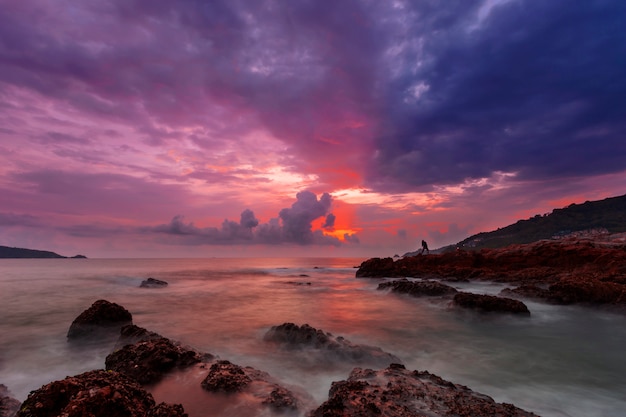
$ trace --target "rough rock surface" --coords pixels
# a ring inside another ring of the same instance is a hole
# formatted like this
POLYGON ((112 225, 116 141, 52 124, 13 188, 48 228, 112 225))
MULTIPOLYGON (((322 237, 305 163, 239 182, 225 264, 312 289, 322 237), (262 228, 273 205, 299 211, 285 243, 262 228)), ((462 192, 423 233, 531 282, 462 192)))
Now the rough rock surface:
POLYGON ((408 371, 403 365, 394 364, 383 370, 377 371, 367 369, 355 368, 347 380, 332 383, 328 400, 311 413, 311 417, 404 417, 408 416, 421 417, 476 417, 481 416, 514 417, 531 417, 536 415, 506 403, 497 403, 490 397, 475 392, 465 386, 454 384, 428 372, 408 371))
POLYGON ((133 324, 129 324, 122 327, 120 331, 120 336, 119 336, 116 348, 117 349, 129 344, 136 344, 134 343, 163 338, 160 334, 150 331, 146 329, 133 324))
POLYGON ((259 399, 260 404, 271 407, 276 410, 297 410, 300 402, 293 392, 273 382, 269 374, 255 369, 251 367, 242 367, 225 360, 221 360, 212 364, 206 377, 201 383, 202 388, 210 392, 232 394, 244 392, 250 392, 255 397, 259 399))
POLYGON ((187 416, 182 406, 161 403, 157 405, 151 395, 140 387, 136 382, 117 372, 99 370, 88 372, 59 381, 52 382, 31 393, 22 406, 16 417, 49 417, 53 416, 74 417, 102 416, 113 417, 183 417, 187 416))
POLYGON ((5 385, 0 384, 0 417, 13 417, 20 407, 20 403, 17 399, 13 398, 5 385))
POLYGON ((81 313, 72 323, 68 331, 67 337, 71 340, 88 339, 98 338, 103 335, 117 334, 123 325, 132 323, 132 314, 120 305, 104 300, 97 300, 86 310, 81 313))
MULTIPOLYGON (((166 373, 176 369, 182 369, 197 363, 211 359, 212 355, 204 355, 175 343, 164 337, 155 337, 156 334, 146 331, 146 340, 142 340, 132 344, 128 344, 108 355, 105 361, 106 369, 123 373, 133 378, 141 384, 150 384, 159 381, 166 373)), ((138 329, 145 330, 140 328, 129 329, 139 331, 138 329)))
POLYGON ((168 284, 166 281, 160 280, 153 278, 150 277, 145 280, 142 281, 140 285, 141 288, 162 288, 168 286, 168 284))
POLYGON ((276 343, 288 349, 309 348, 321 350, 328 354, 332 354, 341 360, 353 362, 367 362, 381 364, 385 366, 391 363, 397 363, 402 362, 395 355, 388 353, 377 347, 365 345, 354 344, 340 336, 336 337, 329 333, 306 324, 299 326, 293 323, 284 323, 278 326, 274 326, 269 329, 264 336, 265 341, 276 343))
POLYGON ((418 297, 423 296, 446 296, 456 294, 458 291, 454 288, 448 285, 433 280, 417 281, 411 281, 407 279, 402 279, 382 283, 378 285, 378 290, 390 289, 394 292, 403 293, 418 297))
POLYGON ((509 298, 482 294, 476 294, 464 292, 459 292, 454 296, 453 301, 454 305, 465 308, 485 312, 492 312, 507 313, 523 315, 530 315, 530 312, 525 304, 521 301, 509 298))
POLYGON ((392 258, 372 258, 362 263, 356 273, 357 277, 436 277, 457 279, 486 280, 511 283, 521 285, 547 286, 547 292, 536 291, 536 295, 549 301, 566 304, 575 303, 608 304, 626 307, 626 244, 617 242, 607 243, 579 239, 575 240, 541 241, 524 245, 515 245, 499 249, 483 249, 479 251, 469 251, 459 250, 455 252, 415 256, 400 259, 394 262, 392 258))

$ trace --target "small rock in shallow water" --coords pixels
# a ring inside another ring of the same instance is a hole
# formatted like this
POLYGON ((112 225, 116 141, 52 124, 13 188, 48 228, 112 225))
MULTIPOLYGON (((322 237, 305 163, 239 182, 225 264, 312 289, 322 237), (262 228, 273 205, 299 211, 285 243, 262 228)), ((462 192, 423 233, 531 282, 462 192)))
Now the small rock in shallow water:
POLYGON ((515 314, 524 315, 530 315, 530 312, 525 304, 520 301, 509 298, 489 295, 461 292, 454 295, 453 303, 458 306, 483 312, 494 312, 515 314))
POLYGON ((142 281, 140 285, 141 288, 162 288, 168 286, 168 282, 160 280, 153 278, 146 278, 148 279, 142 281))
POLYGON ((72 323, 68 331, 67 338, 71 340, 88 339, 98 338, 117 334, 121 327, 132 322, 132 314, 120 305, 104 300, 99 300, 91 304, 93 305, 81 313, 72 323))

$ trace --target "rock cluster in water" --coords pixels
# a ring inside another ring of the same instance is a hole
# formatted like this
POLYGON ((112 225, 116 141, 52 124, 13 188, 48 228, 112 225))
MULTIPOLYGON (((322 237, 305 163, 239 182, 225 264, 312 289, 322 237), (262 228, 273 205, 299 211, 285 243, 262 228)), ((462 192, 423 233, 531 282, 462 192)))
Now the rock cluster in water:
POLYGON ((426 417, 472 417, 487 416, 510 417, 531 417, 536 415, 506 403, 497 403, 490 397, 475 392, 464 386, 452 383, 428 372, 410 371, 400 364, 392 364, 387 368, 379 371, 357 368, 353 370, 347 380, 332 383, 328 400, 311 413, 311 417, 345 417, 349 416, 370 417, 380 416, 391 417, 421 416, 426 417))
POLYGON ((387 277, 440 278, 452 280, 485 280, 510 283, 516 286, 507 291, 505 295, 539 298, 552 303, 565 304, 582 303, 626 307, 626 244, 618 242, 606 243, 589 240, 563 240, 559 241, 543 241, 522 245, 513 245, 506 248, 471 251, 459 250, 455 252, 414 256, 395 260, 391 258, 372 258, 362 263, 356 273, 356 277, 387 277))
MULTIPOLYGON (((431 417, 466 416, 535 416, 508 404, 497 404, 489 397, 473 392, 468 388, 451 383, 427 372, 408 371, 399 363, 387 363, 382 371, 355 368, 347 380, 333 383, 327 401, 312 412, 302 408, 312 400, 308 394, 291 390, 283 386, 265 372, 249 367, 243 367, 184 346, 158 334, 132 324, 132 315, 122 307, 104 300, 99 300, 72 322, 72 329, 88 324, 90 332, 73 332, 71 340, 92 339, 99 326, 108 331, 113 327, 118 327, 119 338, 113 352, 106 357, 104 369, 91 371, 50 383, 32 392, 21 406, 9 396, 5 387, 0 384, 0 417, 42 417, 55 416, 78 417, 88 416, 125 417, 187 417, 181 404, 157 403, 145 387, 155 383, 171 372, 192 367, 207 374, 200 384, 207 395, 228 395, 235 401, 255 401, 259 407, 268 407, 272 410, 316 417, 353 416, 427 416, 431 417)), ((316 349, 356 363, 377 360, 384 362, 400 360, 395 356, 375 347, 353 344, 343 338, 309 326, 285 323, 269 329, 264 338, 266 343, 276 343, 287 349, 316 349)))

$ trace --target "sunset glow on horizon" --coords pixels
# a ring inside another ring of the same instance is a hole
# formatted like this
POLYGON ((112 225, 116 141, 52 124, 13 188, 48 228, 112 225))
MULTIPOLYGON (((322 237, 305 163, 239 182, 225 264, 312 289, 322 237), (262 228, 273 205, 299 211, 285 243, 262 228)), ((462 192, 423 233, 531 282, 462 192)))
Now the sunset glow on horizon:
POLYGON ((423 238, 434 249, 562 206, 626 194, 626 35, 622 27, 626 14, 626 3, 616 0, 587 2, 511 0, 472 0, 459 2, 277 1, 242 2, 185 0, 173 3, 160 0, 61 2, 0 0, 0 245, 50 250, 69 256, 79 253, 92 257, 329 256, 390 256, 416 250, 423 238))

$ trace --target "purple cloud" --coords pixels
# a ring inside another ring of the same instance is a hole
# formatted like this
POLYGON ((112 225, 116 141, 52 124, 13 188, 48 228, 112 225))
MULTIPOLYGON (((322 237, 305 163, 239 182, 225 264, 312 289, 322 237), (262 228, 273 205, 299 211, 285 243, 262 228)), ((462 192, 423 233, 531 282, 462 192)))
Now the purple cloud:
MULTIPOLYGON (((336 238, 324 235, 320 230, 312 231, 312 222, 321 217, 332 216, 328 212, 332 204, 332 198, 329 194, 325 193, 318 199, 316 195, 308 190, 296 194, 296 200, 290 208, 285 208, 280 211, 278 218, 271 219, 266 223, 261 224, 250 209, 245 209, 241 214, 239 223, 225 219, 220 228, 214 227, 198 227, 190 222, 185 224, 183 216, 175 216, 170 223, 149 228, 143 228, 143 232, 153 232, 181 237, 179 241, 188 244, 275 244, 294 243, 302 245, 316 244, 321 245, 339 245, 340 241, 336 238)), ((353 242, 356 237, 352 236, 353 242)))

